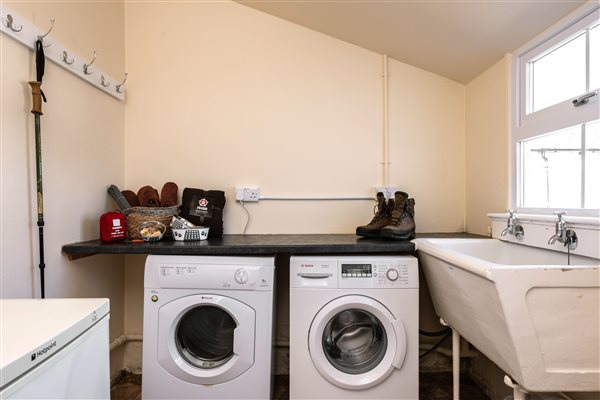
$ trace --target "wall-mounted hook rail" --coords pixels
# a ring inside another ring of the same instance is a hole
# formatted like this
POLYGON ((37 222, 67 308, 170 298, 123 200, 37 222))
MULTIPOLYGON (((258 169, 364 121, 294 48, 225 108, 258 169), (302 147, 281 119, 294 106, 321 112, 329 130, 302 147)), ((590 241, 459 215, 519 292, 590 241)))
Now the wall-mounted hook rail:
POLYGON ((116 92, 119 93, 123 93, 123 91, 121 91, 121 87, 123 86, 127 79, 128 75, 126 72, 124 78, 122 82, 116 85, 115 84, 116 92))
POLYGON ((39 29, 30 22, 15 13, 2 3, 0 5, 0 31, 35 52, 36 40, 41 39, 45 42, 52 43, 52 46, 44 50, 46 60, 51 61, 57 65, 77 76, 84 81, 96 87, 106 93, 122 101, 125 97, 122 85, 116 91, 111 87, 110 82, 116 82, 116 80, 96 66, 92 70, 89 68, 87 76, 84 70, 84 65, 90 66, 94 60, 90 62, 82 58, 68 48, 52 38, 49 34, 53 29, 55 21, 52 18, 50 27, 46 32, 39 29), (96 78, 104 76, 104 80, 96 78))
POLYGON ((62 60, 65 64, 70 65, 74 64, 74 59, 69 60, 68 58, 68 54, 66 50, 65 49, 62 53, 62 60))
POLYGON ((93 52, 93 58, 90 62, 83 65, 83 71, 85 75, 90 75, 94 73, 95 72, 88 69, 95 61, 97 56, 97 54, 95 50, 93 52))
POLYGON ((13 31, 14 32, 19 32, 22 30, 22 26, 21 24, 18 28, 15 24, 14 26, 14 21, 12 16, 11 14, 7 14, 6 19, 6 27, 13 31))

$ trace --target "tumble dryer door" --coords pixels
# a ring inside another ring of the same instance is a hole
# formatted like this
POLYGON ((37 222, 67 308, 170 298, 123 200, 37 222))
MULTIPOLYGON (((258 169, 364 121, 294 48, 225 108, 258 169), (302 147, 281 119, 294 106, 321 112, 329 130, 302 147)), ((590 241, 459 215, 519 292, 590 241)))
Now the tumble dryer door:
POLYGON ((158 332, 158 360, 161 366, 171 374, 180 379, 194 384, 217 384, 227 382, 241 375, 254 364, 254 353, 255 311, 247 305, 237 300, 228 297, 211 294, 201 294, 176 299, 162 306, 159 311, 158 332))
POLYGON ((372 298, 358 295, 350 295, 337 298, 326 304, 316 315, 311 325, 309 333, 309 350, 313 363, 321 375, 333 384, 346 389, 359 390, 370 388, 385 380, 395 368, 400 368, 406 354, 406 333, 401 321, 397 320, 385 306, 372 298))

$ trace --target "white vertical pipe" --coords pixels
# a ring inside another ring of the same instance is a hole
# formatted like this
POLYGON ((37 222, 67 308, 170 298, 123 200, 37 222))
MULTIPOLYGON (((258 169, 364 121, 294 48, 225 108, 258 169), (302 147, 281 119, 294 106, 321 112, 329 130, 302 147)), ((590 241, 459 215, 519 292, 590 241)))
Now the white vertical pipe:
POLYGON ((459 400, 460 386, 460 336, 458 332, 454 329, 452 329, 452 351, 453 389, 453 400, 459 400))
POLYGON ((389 95, 388 92, 388 56, 384 54, 382 59, 383 65, 382 94, 383 98, 382 123, 382 140, 383 144, 382 155, 382 186, 387 187, 389 186, 389 139, 388 106, 389 95))

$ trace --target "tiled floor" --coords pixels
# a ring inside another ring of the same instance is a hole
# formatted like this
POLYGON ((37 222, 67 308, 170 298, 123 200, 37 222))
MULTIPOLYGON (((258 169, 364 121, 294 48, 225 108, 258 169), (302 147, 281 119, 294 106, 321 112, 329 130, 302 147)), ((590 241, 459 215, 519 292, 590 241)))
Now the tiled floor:
MULTIPOLYGON (((421 400, 451 400, 452 396, 452 375, 449 373, 421 373, 419 383, 421 400)), ((111 392, 111 400, 141 400, 141 375, 125 374, 114 383, 111 392)), ((486 400, 489 398, 485 394, 471 379, 466 376, 461 376, 461 388, 460 395, 462 400, 486 400)), ((289 397, 288 384, 288 377, 283 375, 277 375, 275 382, 275 386, 273 395, 275 400, 287 400, 289 397)))

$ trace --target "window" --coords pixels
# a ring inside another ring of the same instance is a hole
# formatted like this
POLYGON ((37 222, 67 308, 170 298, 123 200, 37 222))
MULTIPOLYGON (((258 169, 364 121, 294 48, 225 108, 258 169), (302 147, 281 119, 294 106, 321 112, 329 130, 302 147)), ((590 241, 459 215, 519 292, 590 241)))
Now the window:
POLYGON ((522 173, 521 180, 523 188, 528 190, 522 190, 522 206, 528 208, 566 208, 571 209, 582 208, 600 209, 600 135, 599 122, 595 121, 590 123, 578 125, 550 133, 541 137, 521 141, 522 173))
POLYGON ((600 85, 600 5, 592 3, 587 3, 572 15, 569 22, 553 28, 524 49, 517 52, 515 57, 514 102, 515 118, 512 131, 513 158, 515 162, 513 196, 514 207, 528 211, 581 210, 584 215, 586 210, 599 210, 600 205, 600 107, 598 90, 600 85))

